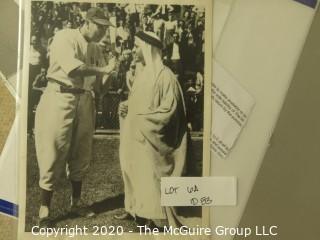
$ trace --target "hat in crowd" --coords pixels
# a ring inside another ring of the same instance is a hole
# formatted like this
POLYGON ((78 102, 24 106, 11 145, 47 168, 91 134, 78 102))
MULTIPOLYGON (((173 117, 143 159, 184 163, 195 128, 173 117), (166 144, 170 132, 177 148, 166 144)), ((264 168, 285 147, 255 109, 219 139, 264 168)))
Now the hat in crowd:
POLYGON ((103 9, 98 7, 92 7, 87 11, 86 18, 88 20, 90 20, 97 24, 103 25, 110 26, 114 27, 114 25, 110 22, 105 13, 103 9))
POLYGON ((136 33, 136 37, 140 38, 140 39, 149 44, 162 50, 163 49, 163 45, 159 38, 154 34, 151 35, 151 33, 143 31, 140 31, 136 33))

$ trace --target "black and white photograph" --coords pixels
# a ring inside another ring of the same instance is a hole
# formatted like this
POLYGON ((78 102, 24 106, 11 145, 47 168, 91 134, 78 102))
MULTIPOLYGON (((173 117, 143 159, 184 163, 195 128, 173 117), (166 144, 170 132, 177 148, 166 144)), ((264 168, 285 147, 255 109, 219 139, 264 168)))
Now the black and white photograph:
POLYGON ((98 227, 121 227, 119 231, 137 233, 141 224, 160 231, 166 226, 201 226, 203 222, 203 208, 199 206, 172 207, 161 205, 161 177, 204 177, 211 161, 205 147, 209 145, 211 108, 205 107, 210 101, 212 55, 211 46, 211 0, 187 1, 137 1, 125 0, 100 2, 80 1, 27 1, 25 9, 25 31, 24 64, 22 98, 26 102, 21 126, 25 135, 21 141, 22 155, 19 208, 24 233, 36 232, 43 228, 86 227, 93 232, 98 227))

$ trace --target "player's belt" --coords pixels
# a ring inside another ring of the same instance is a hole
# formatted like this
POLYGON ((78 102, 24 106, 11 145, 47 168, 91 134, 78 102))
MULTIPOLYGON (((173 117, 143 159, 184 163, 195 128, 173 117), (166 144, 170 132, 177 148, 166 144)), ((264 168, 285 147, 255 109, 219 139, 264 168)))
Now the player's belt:
POLYGON ((75 88, 67 85, 61 82, 54 79, 49 78, 48 81, 51 82, 55 83, 59 85, 59 89, 61 93, 65 93, 78 94, 82 94, 86 92, 86 90, 79 88, 75 88))
POLYGON ((85 90, 84 89, 76 88, 69 88, 62 86, 60 86, 60 92, 63 93, 68 93, 77 94, 81 94, 85 93, 85 90))

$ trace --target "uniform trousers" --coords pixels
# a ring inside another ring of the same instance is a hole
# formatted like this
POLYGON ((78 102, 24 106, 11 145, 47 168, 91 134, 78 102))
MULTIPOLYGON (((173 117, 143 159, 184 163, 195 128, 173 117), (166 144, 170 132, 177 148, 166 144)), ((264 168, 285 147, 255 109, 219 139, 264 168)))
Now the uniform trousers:
POLYGON ((42 189, 50 191, 54 190, 59 179, 66 175, 72 181, 81 181, 87 173, 92 155, 92 149, 93 135, 95 128, 95 105, 92 93, 88 90, 83 93, 71 93, 61 92, 59 83, 49 81, 48 85, 41 98, 36 111, 35 122, 35 138, 36 152, 40 173, 39 185, 42 189))

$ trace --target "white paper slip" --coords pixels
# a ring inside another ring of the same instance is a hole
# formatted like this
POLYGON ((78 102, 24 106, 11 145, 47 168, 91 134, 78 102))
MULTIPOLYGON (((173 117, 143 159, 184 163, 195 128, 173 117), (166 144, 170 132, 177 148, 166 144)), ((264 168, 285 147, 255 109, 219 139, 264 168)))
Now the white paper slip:
POLYGON ((161 180, 161 206, 235 206, 237 201, 237 181, 235 177, 162 177, 161 180))
POLYGON ((227 71, 216 61, 214 61, 214 79, 212 85, 213 111, 212 112, 212 130, 211 147, 214 153, 219 155, 221 157, 225 158, 234 144, 246 122, 254 105, 254 100, 243 87, 239 85, 227 71))

